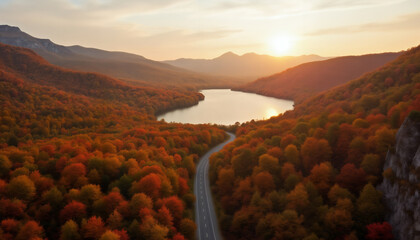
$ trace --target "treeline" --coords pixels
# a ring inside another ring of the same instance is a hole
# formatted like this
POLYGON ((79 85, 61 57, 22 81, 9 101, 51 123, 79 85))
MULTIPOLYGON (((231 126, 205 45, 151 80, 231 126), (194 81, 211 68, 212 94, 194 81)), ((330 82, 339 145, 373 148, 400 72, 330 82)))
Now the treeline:
POLYGON ((0 239, 100 239, 104 240, 115 239, 194 239, 196 227, 193 218, 194 197, 192 187, 196 161, 212 146, 222 142, 226 137, 223 131, 215 127, 204 125, 169 124, 157 121, 150 113, 175 107, 191 105, 201 97, 197 94, 126 86, 115 80, 98 75, 72 72, 51 66, 41 60, 35 61, 38 57, 28 50, 0 45, 0 106, 0 239), (28 73, 16 66, 28 62, 28 73), (33 68, 32 64, 49 70, 33 68), (95 86, 85 87, 96 80, 95 86), (109 87, 108 80, 112 83, 109 87))
POLYGON ((420 46, 408 51, 396 60, 377 71, 306 101, 296 106, 295 110, 264 122, 253 122, 236 127, 237 139, 211 158, 210 177, 213 191, 216 195, 222 231, 226 239, 392 239, 391 225, 384 221, 385 209, 382 202, 382 194, 374 188, 384 178, 393 178, 393 173, 391 169, 382 170, 387 151, 393 149, 396 131, 404 119, 414 110, 420 110, 420 46))

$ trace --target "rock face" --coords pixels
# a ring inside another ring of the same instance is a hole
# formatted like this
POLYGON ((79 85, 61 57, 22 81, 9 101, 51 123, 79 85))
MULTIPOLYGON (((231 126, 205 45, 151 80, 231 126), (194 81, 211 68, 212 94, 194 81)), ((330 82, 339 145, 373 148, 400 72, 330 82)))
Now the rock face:
POLYGON ((377 188, 384 193, 384 199, 389 211, 387 219, 393 228, 394 238, 402 240, 420 240, 420 116, 420 112, 414 111, 405 120, 398 132, 396 136, 396 146, 395 151, 389 151, 386 158, 384 168, 388 173, 392 172, 391 176, 384 177, 384 181, 377 188))
POLYGON ((32 49, 36 51, 46 51, 58 54, 71 54, 71 51, 65 47, 60 45, 54 44, 51 40, 47 39, 38 39, 31 36, 23 32, 17 27, 10 26, 6 25, 0 25, 0 42, 11 45, 28 48, 32 49))

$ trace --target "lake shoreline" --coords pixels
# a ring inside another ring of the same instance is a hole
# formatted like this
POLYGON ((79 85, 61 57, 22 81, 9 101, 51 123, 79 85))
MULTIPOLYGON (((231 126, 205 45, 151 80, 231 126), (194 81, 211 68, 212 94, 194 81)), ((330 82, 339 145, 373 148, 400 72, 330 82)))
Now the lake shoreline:
POLYGON ((293 101, 260 95, 255 93, 247 93, 230 89, 207 89, 199 91, 204 95, 204 100, 201 101, 196 105, 190 107, 179 109, 155 116, 159 120, 163 119, 167 122, 185 123, 194 124, 208 124, 227 125, 225 126, 233 125, 238 122, 241 123, 248 122, 252 120, 266 120, 272 117, 293 109, 294 105, 293 101))

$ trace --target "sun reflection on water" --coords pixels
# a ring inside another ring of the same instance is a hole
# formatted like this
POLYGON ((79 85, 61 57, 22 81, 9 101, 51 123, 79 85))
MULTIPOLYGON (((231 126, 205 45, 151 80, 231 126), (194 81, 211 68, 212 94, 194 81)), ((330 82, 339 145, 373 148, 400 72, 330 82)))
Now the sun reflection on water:
POLYGON ((267 119, 271 118, 271 117, 279 115, 278 111, 276 109, 272 108, 267 108, 265 115, 265 117, 263 118, 267 119))

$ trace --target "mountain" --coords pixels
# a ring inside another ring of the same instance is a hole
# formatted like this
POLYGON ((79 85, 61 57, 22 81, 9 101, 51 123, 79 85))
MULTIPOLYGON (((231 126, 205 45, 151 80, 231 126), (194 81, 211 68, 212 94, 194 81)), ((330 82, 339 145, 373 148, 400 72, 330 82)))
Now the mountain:
POLYGON ((167 123, 155 120, 152 109, 160 110, 191 105, 197 102, 200 95, 195 93, 130 86, 104 75, 74 71, 52 65, 29 49, 0 44, 0 240, 21 239, 71 239, 73 235, 78 239, 195 239, 194 206, 194 195, 192 189, 195 171, 195 160, 225 139, 225 132, 215 126, 167 123))
POLYGON ((11 45, 29 48, 33 50, 52 64, 75 70, 92 72, 96 72, 117 78, 133 84, 177 88, 199 88, 229 86, 236 83, 233 79, 224 79, 193 72, 156 61, 151 60, 138 55, 122 52, 114 52, 91 48, 87 48, 79 46, 72 46, 68 47, 56 44, 48 39, 41 39, 33 37, 26 33, 21 31, 18 27, 14 27, 6 25, 0 25, 0 42, 11 45))
POLYGON ((152 114, 165 111, 176 108, 190 106, 198 103, 199 100, 204 98, 201 94, 187 91, 180 91, 157 89, 149 87, 132 86, 118 80, 101 74, 81 72, 70 70, 55 66, 49 63, 30 49, 3 44, 0 43, 0 70, 5 74, 15 76, 27 82, 50 87, 73 94, 76 94, 97 99, 119 102, 139 109, 146 110, 145 105, 148 105, 147 112, 152 114))
POLYGON ((315 94, 347 82, 379 67, 397 58, 402 52, 397 53, 389 53, 373 54, 357 56, 348 56, 333 58, 328 60, 305 63, 270 76, 261 78, 234 89, 240 91, 256 93, 263 95, 275 97, 279 98, 292 99, 298 102, 315 94))
POLYGON ((230 130, 236 132, 237 139, 211 157, 209 175, 225 239, 395 239, 415 239, 419 228, 415 223, 418 218, 419 178, 418 124, 420 105, 420 45, 403 53, 395 60, 367 74, 296 104, 295 109, 265 121, 253 121, 246 124, 231 126, 230 130), (396 138, 397 131, 408 116, 417 123, 403 126, 396 138), (385 179, 385 200, 383 193, 375 188, 385 179))
POLYGON ((307 55, 294 57, 290 56, 284 57, 275 57, 267 55, 260 55, 253 53, 248 53, 241 56, 235 54, 231 52, 228 52, 214 59, 189 59, 183 58, 175 60, 163 61, 177 67, 188 69, 192 71, 214 75, 236 77, 245 80, 252 80, 264 76, 270 75, 305 62, 317 61, 327 59, 316 55, 307 55))

